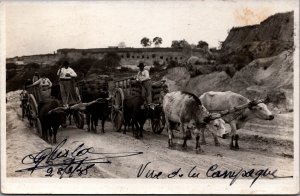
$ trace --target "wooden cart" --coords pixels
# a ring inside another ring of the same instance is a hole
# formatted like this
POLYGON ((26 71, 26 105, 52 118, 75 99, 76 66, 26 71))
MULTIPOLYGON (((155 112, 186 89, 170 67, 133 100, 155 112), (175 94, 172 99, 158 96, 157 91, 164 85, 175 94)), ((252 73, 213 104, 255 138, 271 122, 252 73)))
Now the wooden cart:
POLYGON ((26 89, 28 92, 28 104, 29 114, 27 114, 31 117, 29 117, 33 123, 30 123, 31 126, 35 126, 36 128, 36 133, 40 136, 42 136, 42 128, 40 120, 38 116, 38 104, 43 100, 42 98, 41 91, 38 84, 37 86, 31 86, 26 89))
MULTIPOLYGON (((39 117, 38 105, 43 101, 44 101, 39 85, 34 85, 36 86, 30 86, 25 89, 28 91, 28 105, 30 118, 33 121, 32 126, 35 125, 37 134, 40 136, 42 135, 42 128, 41 123, 39 117)), ((77 128, 82 128, 84 124, 84 116, 81 111, 77 111, 74 113, 68 115, 73 115, 73 118, 75 122, 75 124, 77 128)))
MULTIPOLYGON (((112 89, 112 100, 111 115, 111 119, 113 126, 116 131, 120 130, 123 124, 124 116, 124 99, 131 96, 141 96, 141 87, 135 80, 131 78, 126 78, 128 79, 117 80, 113 82, 109 88, 112 89)), ((152 82, 152 101, 158 114, 150 118, 151 126, 153 133, 160 134, 163 130, 165 126, 165 119, 164 114, 162 108, 162 101, 160 98, 164 83, 165 82, 152 82)))

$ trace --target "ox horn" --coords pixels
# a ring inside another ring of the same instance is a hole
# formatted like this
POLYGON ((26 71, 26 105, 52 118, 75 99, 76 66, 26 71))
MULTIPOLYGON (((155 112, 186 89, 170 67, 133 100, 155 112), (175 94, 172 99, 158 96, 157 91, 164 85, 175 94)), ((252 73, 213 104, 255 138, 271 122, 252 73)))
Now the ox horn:
POLYGON ((265 99, 253 100, 249 102, 249 104, 248 108, 250 108, 250 109, 255 106, 261 103, 264 103, 266 101, 266 97, 265 99))
POLYGON ((267 94, 262 100, 261 98, 262 103, 265 103, 270 101, 270 98, 267 94))
POLYGON ((215 120, 222 117, 222 115, 218 113, 211 113, 206 117, 204 118, 204 122, 208 123, 213 120, 215 120))
POLYGON ((111 99, 111 97, 107 97, 109 98, 99 98, 94 101, 97 102, 103 102, 104 100, 108 100, 107 101, 111 99))
POLYGON ((61 110, 65 111, 67 108, 63 107, 57 107, 53 109, 48 112, 48 114, 52 114, 50 113, 55 112, 61 110))

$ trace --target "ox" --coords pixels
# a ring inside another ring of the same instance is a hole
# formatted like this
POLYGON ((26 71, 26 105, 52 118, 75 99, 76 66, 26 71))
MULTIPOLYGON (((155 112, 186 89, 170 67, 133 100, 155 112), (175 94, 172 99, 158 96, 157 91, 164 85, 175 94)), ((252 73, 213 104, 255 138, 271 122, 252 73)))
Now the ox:
POLYGON ((180 122, 180 126, 183 133, 184 141, 182 146, 185 150, 187 147, 188 131, 186 131, 185 127, 191 124, 195 125, 196 129, 194 129, 194 134, 196 137, 196 153, 203 152, 199 143, 200 134, 200 130, 204 129, 207 125, 209 127, 209 131, 211 131, 216 135, 220 137, 225 137, 225 123, 221 118, 217 119, 211 120, 210 115, 197 96, 191 93, 179 91, 175 92, 168 93, 164 96, 163 103, 163 108, 165 115, 166 123, 168 131, 169 138, 168 143, 169 143, 169 147, 173 147, 173 141, 172 141, 174 125, 180 122))
POLYGON ((57 131, 61 124, 64 128, 66 125, 66 119, 67 117, 66 110, 62 108, 60 102, 56 99, 48 99, 38 104, 39 118, 41 123, 42 129, 42 138, 50 143, 57 143, 56 137, 57 131), (53 134, 53 139, 52 137, 53 134))
MULTIPOLYGON (((230 124, 231 128, 231 136, 230 148, 234 150, 239 148, 238 141, 239 137, 237 133, 237 130, 243 127, 248 120, 255 118, 266 120, 274 120, 274 115, 272 114, 264 103, 260 103, 256 105, 249 104, 249 107, 240 111, 222 117, 226 123, 230 124), (233 144, 233 140, 236 142, 233 144)), ((250 103, 250 100, 243 96, 239 94, 230 91, 222 92, 215 92, 211 91, 207 92, 200 96, 200 99, 202 103, 210 112, 226 110, 240 105, 250 103)), ((202 143, 205 143, 204 132, 202 132, 202 143)), ((216 146, 219 140, 215 137, 216 146)))
POLYGON ((153 113, 154 112, 150 111, 155 109, 154 107, 146 106, 144 105, 145 99, 141 96, 132 96, 134 97, 129 97, 124 100, 124 129, 123 133, 126 134, 126 132, 127 126, 132 125, 133 131, 134 136, 138 139, 143 137, 143 127, 146 121, 153 113))
POLYGON ((88 127, 88 131, 93 131, 97 133, 98 120, 100 119, 102 124, 101 134, 105 132, 104 128, 105 122, 107 119, 109 115, 109 102, 108 104, 109 98, 110 100, 109 95, 107 91, 103 91, 101 92, 96 95, 91 92, 83 92, 82 95, 82 101, 85 102, 89 102, 91 103, 87 105, 85 109, 86 118, 86 122, 88 127), (94 99, 97 99, 97 102, 93 102, 94 99))

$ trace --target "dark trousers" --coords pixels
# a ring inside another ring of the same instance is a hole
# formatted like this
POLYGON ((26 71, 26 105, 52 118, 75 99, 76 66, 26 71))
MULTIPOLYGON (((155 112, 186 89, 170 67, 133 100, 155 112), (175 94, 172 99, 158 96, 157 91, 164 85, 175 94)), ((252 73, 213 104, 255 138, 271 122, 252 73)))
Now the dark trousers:
POLYGON ((145 80, 147 81, 143 81, 141 84, 142 88, 142 96, 145 97, 146 97, 147 104, 153 103, 152 102, 152 84, 150 80, 145 80))

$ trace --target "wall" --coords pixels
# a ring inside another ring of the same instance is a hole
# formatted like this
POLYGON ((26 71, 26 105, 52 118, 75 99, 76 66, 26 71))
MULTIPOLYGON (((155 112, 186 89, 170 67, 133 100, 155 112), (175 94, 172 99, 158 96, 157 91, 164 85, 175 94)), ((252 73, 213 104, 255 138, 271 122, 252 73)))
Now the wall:
MULTIPOLYGON (((141 62, 144 62, 145 64, 150 66, 154 64, 155 61, 161 64, 167 63, 172 60, 176 61, 180 63, 186 62, 189 57, 191 56, 191 52, 184 51, 183 49, 167 48, 100 48, 96 49, 61 49, 57 50, 57 54, 53 54, 37 55, 17 57, 7 59, 7 63, 15 63, 19 60, 25 64, 32 63, 36 63, 44 65, 55 65, 57 61, 61 58, 66 58, 72 61, 76 61, 81 58, 91 58, 102 59, 105 55, 105 54, 113 52, 118 54, 121 58, 121 65, 136 65, 141 62)), ((193 56, 204 57, 207 55, 205 51, 200 49, 194 49, 192 53, 193 56)))
MULTIPOLYGON (((155 61, 161 64, 166 63, 172 60, 176 61, 180 63, 186 62, 191 55, 192 54, 188 53, 181 49, 167 48, 99 48, 97 49, 59 49, 57 52, 58 54, 75 61, 81 58, 91 58, 102 59, 105 54, 114 52, 118 54, 121 58, 121 65, 136 65, 141 62, 144 62, 145 64, 150 66, 154 64, 155 61)), ((193 49, 193 55, 201 57, 205 56, 205 51, 198 49, 193 49)))
POLYGON ((55 54, 46 54, 44 55, 36 55, 26 56, 10 58, 6 59, 6 63, 26 64, 32 63, 36 63, 42 65, 47 65, 51 66, 56 64, 56 63, 62 56, 63 55, 55 54))

